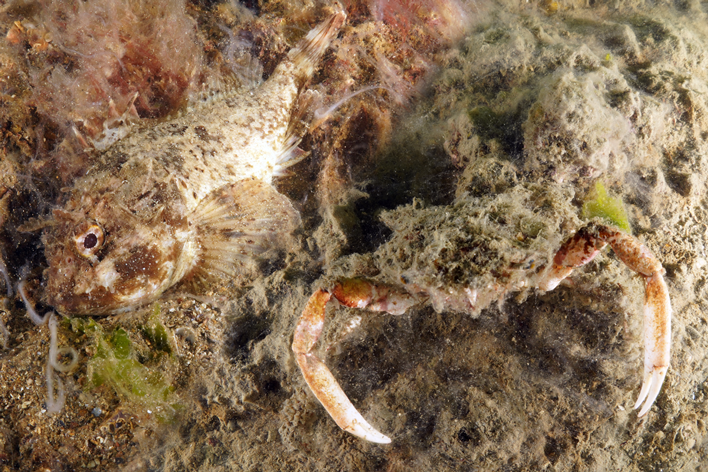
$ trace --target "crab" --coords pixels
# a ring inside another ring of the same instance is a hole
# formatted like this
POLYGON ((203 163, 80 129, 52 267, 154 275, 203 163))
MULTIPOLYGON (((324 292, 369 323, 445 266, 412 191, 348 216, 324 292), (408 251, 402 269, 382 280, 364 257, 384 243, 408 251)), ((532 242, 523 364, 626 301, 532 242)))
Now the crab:
POLYGON ((476 315, 494 301, 501 301, 510 293, 534 289, 544 292, 554 289, 576 269, 590 262, 609 244, 616 257, 645 280, 643 340, 645 353, 643 384, 634 408, 640 408, 639 417, 646 415, 657 398, 669 368, 671 329, 671 305, 662 264, 643 243, 633 236, 597 218, 582 223, 568 206, 557 203, 570 201, 567 190, 533 184, 516 186, 511 192, 481 198, 464 195, 448 206, 426 208, 419 202, 384 213, 382 219, 394 232, 393 236, 374 253, 362 257, 374 267, 375 277, 336 278, 328 287, 316 290, 309 299, 297 324, 292 345, 296 360, 309 388, 340 428, 367 441, 384 444, 392 440, 369 424, 353 405, 321 358, 316 355, 315 346, 322 332, 328 303, 334 299, 344 306, 398 315, 421 303, 431 303, 436 312, 455 311, 476 315))

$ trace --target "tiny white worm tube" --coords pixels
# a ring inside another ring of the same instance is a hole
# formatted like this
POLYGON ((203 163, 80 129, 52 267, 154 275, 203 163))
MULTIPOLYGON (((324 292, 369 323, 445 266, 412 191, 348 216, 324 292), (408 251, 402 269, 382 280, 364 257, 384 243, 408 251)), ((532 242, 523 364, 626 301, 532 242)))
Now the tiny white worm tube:
POLYGON ((46 368, 47 398, 46 404, 48 413, 52 414, 59 413, 62 409, 65 403, 65 393, 64 386, 60 378, 56 378, 57 388, 57 399, 54 398, 54 384, 53 373, 56 362, 56 356, 58 351, 57 346, 57 321, 53 312, 43 317, 49 319, 48 323, 50 334, 50 345, 46 368))
MULTIPOLYGON (((51 312, 43 316, 38 314, 26 295, 25 288, 25 282, 24 278, 17 284, 17 290, 21 297, 25 306, 28 315, 34 324, 39 325, 44 324, 48 319, 48 324, 50 335, 50 343, 49 352, 45 369, 45 376, 47 387, 47 397, 46 404, 48 413, 53 414, 58 413, 62 410, 65 403, 65 391, 63 383, 60 378, 56 377, 56 384, 57 398, 54 397, 54 370, 62 372, 66 372, 72 369, 78 362, 78 354, 75 349, 68 347, 62 348, 58 348, 57 343, 57 322, 55 314, 51 312), (67 354, 72 356, 72 361, 67 364, 62 364, 57 361, 57 354, 67 354)), ((3 324, 1 328, 7 332, 3 324)))
POLYGON ((24 287, 25 285, 25 280, 23 279, 17 284, 17 290, 21 297, 25 306, 27 313, 29 317, 35 325, 40 325, 44 324, 47 320, 49 315, 41 316, 38 314, 26 295, 24 287))
POLYGON ((55 315, 52 311, 49 316, 50 345, 49 358, 49 362, 54 369, 61 372, 67 372, 73 369, 78 363, 78 352, 72 347, 63 347, 59 348, 57 344, 57 329, 58 323, 55 315), (67 364, 60 363, 57 359, 58 355, 70 355, 73 359, 67 364))

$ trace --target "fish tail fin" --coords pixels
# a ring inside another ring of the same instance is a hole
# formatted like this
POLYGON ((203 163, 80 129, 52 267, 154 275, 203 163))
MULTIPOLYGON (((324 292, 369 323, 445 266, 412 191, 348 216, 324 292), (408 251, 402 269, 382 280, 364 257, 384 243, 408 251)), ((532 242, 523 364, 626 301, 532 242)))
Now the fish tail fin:
POLYGON ((306 81, 312 76, 320 58, 336 35, 346 19, 346 14, 342 8, 322 23, 311 30, 296 46, 292 48, 288 54, 288 58, 295 66, 298 76, 302 83, 306 81))
MULTIPOLYGON (((321 57, 346 20, 346 14, 342 8, 332 15, 328 19, 311 30, 288 54, 288 60, 283 62, 276 71, 275 75, 279 70, 287 76, 294 77, 295 84, 299 90, 311 78, 321 57)), ((301 93, 296 101, 282 145, 281 151, 274 164, 274 176, 282 176, 287 175, 287 168, 303 160, 309 154, 298 147, 302 137, 307 131, 312 118, 313 104, 319 95, 317 92, 309 90, 301 93)), ((277 96, 276 100, 281 100, 281 96, 277 96)))
POLYGON ((299 226, 300 216, 287 197, 280 194, 270 185, 257 179, 247 179, 218 189, 204 199, 190 217, 191 224, 196 227, 199 250, 198 259, 192 272, 186 277, 195 281, 228 278, 238 285, 244 285, 259 274, 259 267, 263 261, 271 259, 278 251, 286 247, 293 230, 299 226))

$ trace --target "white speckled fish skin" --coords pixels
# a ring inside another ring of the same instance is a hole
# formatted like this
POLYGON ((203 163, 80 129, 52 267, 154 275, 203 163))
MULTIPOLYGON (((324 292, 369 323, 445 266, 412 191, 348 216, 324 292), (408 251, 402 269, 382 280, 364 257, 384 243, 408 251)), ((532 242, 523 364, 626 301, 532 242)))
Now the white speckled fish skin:
POLYGON ((207 195, 216 188, 248 178, 256 178, 266 183, 271 183, 278 158, 283 153, 291 112, 298 96, 298 85, 291 61, 287 60, 277 68, 272 77, 259 88, 220 100, 216 100, 193 112, 129 136, 111 149, 110 154, 123 154, 142 161, 146 158, 159 160, 178 181, 180 186, 185 189, 185 204, 188 211, 194 210, 207 195))
POLYGON ((184 279, 200 281, 224 275, 238 284, 258 274, 258 256, 274 248, 299 224, 299 215, 290 202, 270 185, 274 176, 301 152, 296 147, 301 136, 293 132, 294 107, 304 84, 311 76, 319 59, 345 20, 345 13, 339 12, 314 29, 292 50, 267 81, 255 89, 205 103, 177 118, 137 130, 98 156, 93 167, 76 183, 64 208, 54 211, 54 218, 43 237, 49 268, 45 271, 46 301, 61 313, 92 315, 117 313, 154 301, 167 289, 184 279))

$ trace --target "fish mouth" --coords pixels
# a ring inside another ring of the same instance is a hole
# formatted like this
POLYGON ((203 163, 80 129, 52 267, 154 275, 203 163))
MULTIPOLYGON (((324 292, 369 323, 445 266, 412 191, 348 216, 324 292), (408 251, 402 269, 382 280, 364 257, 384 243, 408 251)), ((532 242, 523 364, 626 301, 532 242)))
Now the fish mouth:
POLYGON ((69 287, 62 287, 56 288, 50 279, 47 285, 46 302, 62 315, 73 316, 81 315, 86 316, 114 314, 126 309, 119 304, 114 295, 104 288, 98 288, 94 290, 89 294, 74 294, 69 287))
POLYGON ((126 296, 121 296, 101 287, 94 289, 91 293, 85 294, 71 294, 70 292, 60 291, 47 293, 46 300, 47 304, 53 307, 59 313, 66 316, 100 316, 124 313, 148 304, 156 299, 156 297, 144 292, 140 292, 126 296))
POLYGON ((163 290, 162 285, 153 283, 145 277, 135 277, 125 281, 122 277, 107 286, 101 284, 100 279, 95 275, 77 278, 77 274, 63 274, 58 270, 51 267, 45 271, 45 302, 62 315, 73 316, 97 316, 123 313, 148 304, 158 299, 163 290))
POLYGON ((88 285, 83 277, 78 277, 81 271, 67 273, 56 267, 51 266, 44 272, 45 288, 45 302, 62 315, 71 316, 87 316, 115 314, 130 308, 127 303, 123 302, 118 294, 106 287, 95 284, 88 285))

